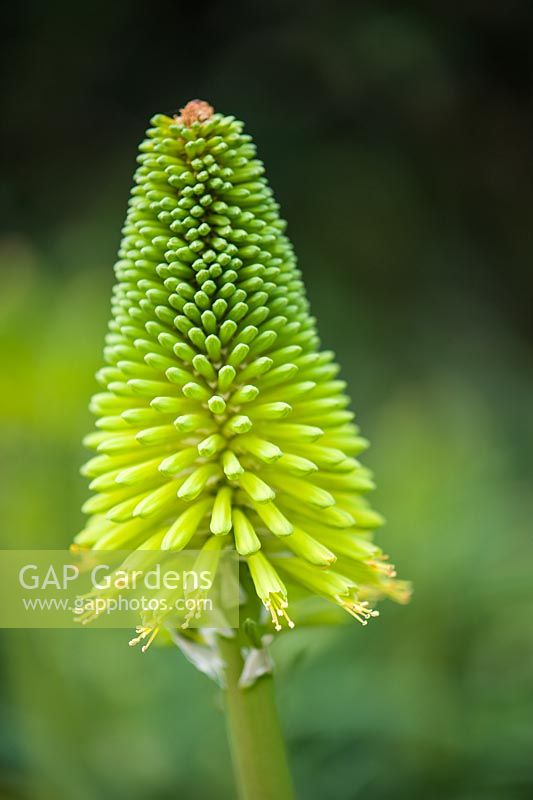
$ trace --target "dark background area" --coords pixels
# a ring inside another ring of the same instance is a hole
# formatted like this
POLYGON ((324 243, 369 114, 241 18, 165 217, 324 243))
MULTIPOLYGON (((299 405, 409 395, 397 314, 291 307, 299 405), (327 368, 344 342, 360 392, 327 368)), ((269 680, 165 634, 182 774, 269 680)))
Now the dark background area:
MULTIPOLYGON (((174 111, 195 96, 246 121, 288 223, 325 346, 336 349, 363 428, 374 444, 366 461, 377 473, 376 503, 390 522, 378 537, 416 588, 411 606, 382 605, 381 619, 365 630, 353 627, 286 635, 275 645, 282 710, 301 798, 519 800, 533 796, 532 486, 533 232, 533 6, 527 2, 400 3, 316 2, 228 3, 22 2, 5 7, 2 28, 2 210, 0 243, 1 453, 2 547, 65 547, 82 524, 79 509, 87 490, 77 471, 85 456, 79 442, 91 425, 86 408, 100 360, 117 249, 138 145, 152 113, 174 111)), ((171 650, 153 648, 145 657, 127 648, 127 632, 12 631, 2 636, 0 798, 8 800, 230 798, 233 793, 217 689, 171 650)))

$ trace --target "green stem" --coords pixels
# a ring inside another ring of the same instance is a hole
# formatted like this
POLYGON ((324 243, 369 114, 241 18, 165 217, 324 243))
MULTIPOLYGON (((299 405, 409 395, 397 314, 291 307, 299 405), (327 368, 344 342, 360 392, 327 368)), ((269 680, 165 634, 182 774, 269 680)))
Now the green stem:
POLYGON ((225 670, 226 685, 225 696, 228 730, 234 767, 241 800, 293 800, 294 796, 285 747, 275 701, 273 678, 271 674, 261 676, 250 688, 240 689, 238 683, 244 664, 237 637, 230 639, 219 637, 221 654, 226 665, 225 670))

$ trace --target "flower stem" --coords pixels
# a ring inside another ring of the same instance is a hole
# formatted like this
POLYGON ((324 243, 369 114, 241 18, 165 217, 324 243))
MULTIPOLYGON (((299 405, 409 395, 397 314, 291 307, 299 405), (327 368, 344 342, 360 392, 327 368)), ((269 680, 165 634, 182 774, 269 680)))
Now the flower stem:
POLYGON ((244 664, 238 640, 219 637, 221 654, 226 665, 225 670, 226 686, 225 697, 228 731, 240 800, 293 800, 294 795, 283 736, 275 702, 274 685, 272 674, 263 675, 250 687, 242 689, 238 683, 244 664))

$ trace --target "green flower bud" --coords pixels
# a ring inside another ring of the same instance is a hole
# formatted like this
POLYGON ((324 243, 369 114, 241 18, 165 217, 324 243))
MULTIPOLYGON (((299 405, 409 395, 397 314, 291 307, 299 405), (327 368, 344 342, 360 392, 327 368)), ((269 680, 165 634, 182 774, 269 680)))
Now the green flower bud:
MULTIPOLYGON (((97 418, 96 429, 84 442, 97 453, 83 468, 94 494, 82 508, 91 518, 76 540, 77 546, 99 549, 183 549, 191 544, 205 552, 234 547, 248 568, 257 593, 279 631, 284 620, 291 628, 291 586, 299 598, 305 593, 331 600, 364 624, 374 615, 365 598, 388 596, 403 602, 409 593, 370 536, 383 519, 369 507, 366 495, 374 486, 369 471, 355 459, 369 444, 360 436, 332 353, 319 349, 319 339, 290 242, 251 138, 238 120, 215 113, 207 103, 192 100, 176 117, 156 115, 142 143, 118 259, 111 318, 104 351, 105 365, 97 375, 103 390, 93 396, 90 408, 97 418)), ((155 631, 142 627, 136 640, 152 640, 155 631)))

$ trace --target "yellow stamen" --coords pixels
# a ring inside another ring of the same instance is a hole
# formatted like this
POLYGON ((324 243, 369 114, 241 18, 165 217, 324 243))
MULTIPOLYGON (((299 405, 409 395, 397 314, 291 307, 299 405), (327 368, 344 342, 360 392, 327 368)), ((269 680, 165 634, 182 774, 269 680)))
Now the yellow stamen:
POLYGON ((369 560, 364 562, 370 567, 376 571, 386 576, 391 578, 396 577, 396 570, 394 564, 384 563, 384 561, 373 560, 369 560))
POLYGON ((160 630, 160 626, 150 627, 152 626, 137 626, 136 631, 138 635, 129 641, 129 646, 135 646, 148 637, 149 637, 148 641, 143 645, 141 649, 144 654, 148 649, 160 630))
POLYGON ((157 625, 153 630, 147 642, 141 649, 142 653, 145 653, 152 643, 156 637, 160 629, 157 625))
POLYGON ((367 601, 359 602, 350 598, 336 596, 335 599, 346 611, 363 625, 367 625, 368 621, 370 618, 379 616, 379 612, 368 607, 367 601))
POLYGON ((288 602, 283 596, 276 592, 269 594, 268 599, 263 602, 270 614, 273 624, 276 631, 280 631, 282 627, 280 623, 279 617, 284 618, 289 628, 294 628, 295 626, 294 622, 290 618, 286 610, 288 606, 288 602))

